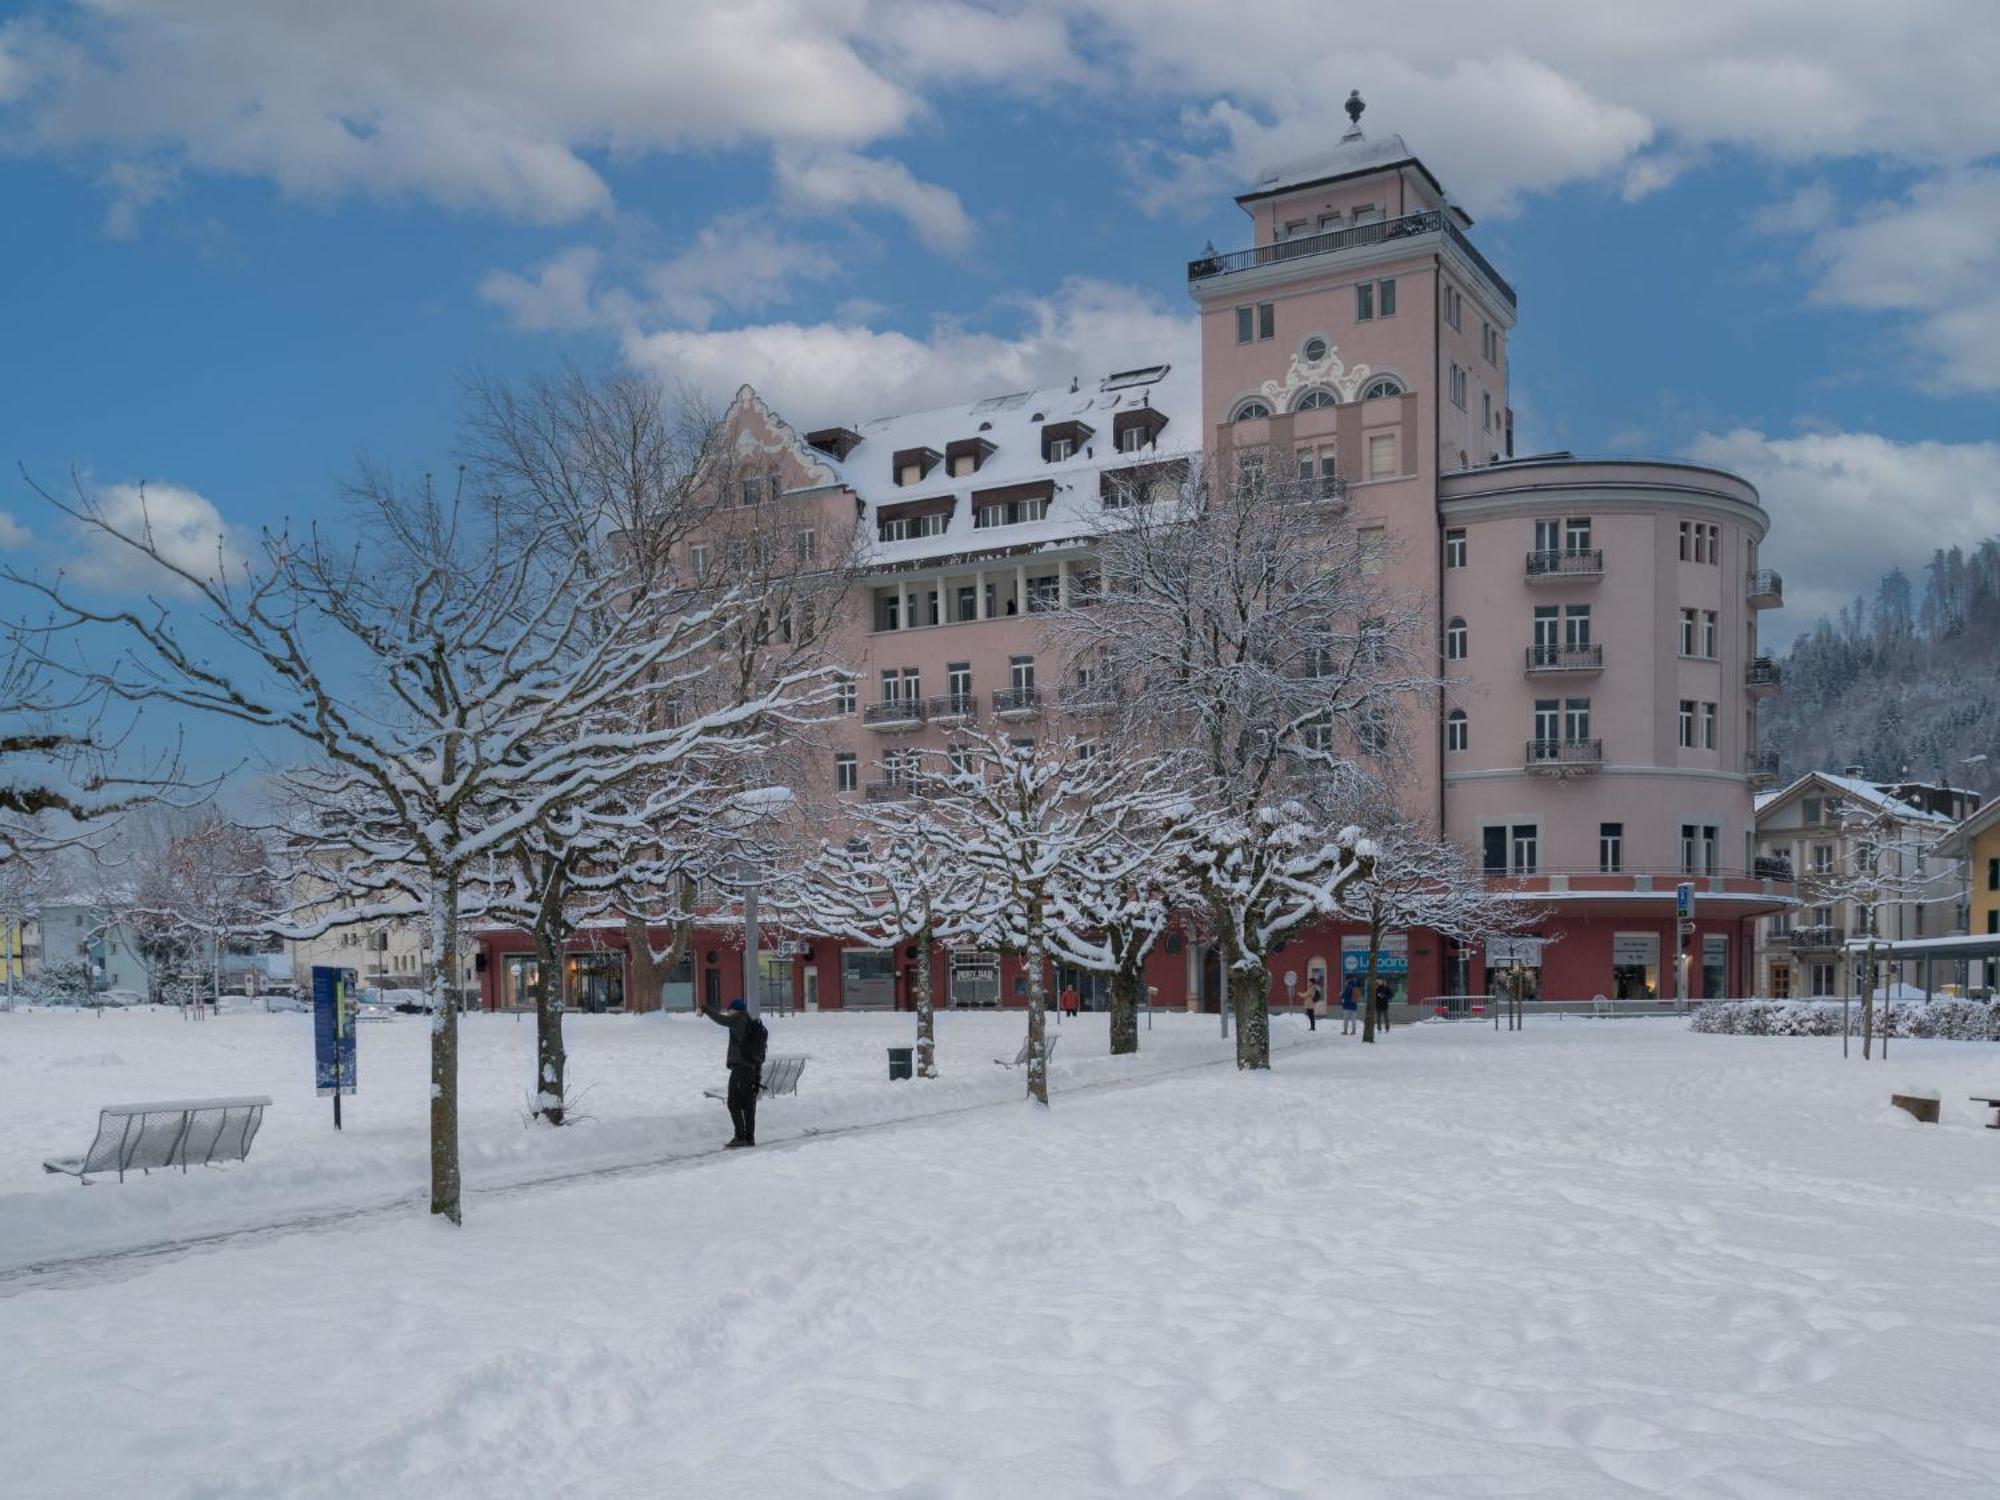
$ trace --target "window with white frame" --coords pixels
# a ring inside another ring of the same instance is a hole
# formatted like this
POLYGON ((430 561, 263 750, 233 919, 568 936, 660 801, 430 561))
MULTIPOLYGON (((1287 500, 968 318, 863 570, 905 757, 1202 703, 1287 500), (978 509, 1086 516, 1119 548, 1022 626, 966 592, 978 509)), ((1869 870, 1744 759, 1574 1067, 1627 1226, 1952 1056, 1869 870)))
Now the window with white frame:
POLYGON ((1462 752, 1468 749, 1469 735, 1469 723, 1467 713, 1462 709, 1452 709, 1446 716, 1446 748, 1448 752, 1462 752))
POLYGON ((706 579, 710 570, 711 549, 706 543, 690 544, 688 551, 690 573, 694 580, 701 581, 706 579))
POLYGON ((1716 611, 1705 611, 1701 613, 1700 654, 1703 658, 1714 660, 1718 655, 1718 615, 1716 611))
POLYGON ((1718 704, 1711 702, 1702 702, 1700 706, 1700 749, 1713 750, 1717 748, 1718 740, 1718 704))
POLYGON ((836 792, 846 793, 858 790, 858 759, 854 753, 840 753, 835 756, 836 784, 836 792))
POLYGON ((1445 530, 1444 537, 1444 566, 1448 569, 1461 569, 1467 565, 1467 549, 1466 532, 1462 527, 1445 530))
POLYGON ((1694 748, 1696 731, 1696 704, 1694 700, 1680 700, 1678 711, 1678 743, 1681 748, 1694 748))
POLYGON ((835 681, 835 711, 840 714, 850 715, 856 712, 858 700, 857 681, 853 674, 843 671, 835 681))
POLYGON ((1466 621, 1461 617, 1454 617, 1448 621, 1445 632, 1445 656, 1448 661, 1463 661, 1467 655, 1468 645, 1468 631, 1466 621))
POLYGON ((1368 436, 1368 472, 1371 479, 1395 478, 1400 471, 1396 445, 1397 441, 1395 433, 1375 433, 1368 436))
POLYGON ((1679 654, 1684 657, 1693 657, 1697 656, 1698 634, 1698 610, 1683 607, 1680 611, 1679 634, 1679 654))
POLYGON ((809 528, 796 531, 794 539, 794 555, 796 563, 811 564, 817 559, 816 530, 809 528))

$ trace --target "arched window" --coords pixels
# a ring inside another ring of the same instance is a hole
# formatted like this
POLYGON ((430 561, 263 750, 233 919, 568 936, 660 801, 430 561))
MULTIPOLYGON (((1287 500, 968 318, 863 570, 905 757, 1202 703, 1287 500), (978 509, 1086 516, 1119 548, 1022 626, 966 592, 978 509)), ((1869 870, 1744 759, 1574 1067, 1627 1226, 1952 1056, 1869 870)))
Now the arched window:
POLYGON ((1446 733, 1447 750, 1453 752, 1462 752, 1468 748, 1468 717, 1463 709, 1453 709, 1448 713, 1446 721, 1446 733))
POLYGON ((1272 414, 1270 405, 1261 399, 1252 398, 1241 403, 1236 409, 1231 418, 1232 423, 1269 418, 1272 414))
POLYGON ((1468 643, 1468 630, 1465 620, 1461 617, 1453 617, 1447 624, 1445 632, 1445 656, 1448 661, 1460 661, 1466 659, 1468 643))
POLYGON ((1402 383, 1393 376, 1380 376, 1369 381, 1363 388, 1360 394, 1360 399, 1365 400, 1401 395, 1405 391, 1402 383))
POLYGON ((1334 394, 1323 387, 1312 387, 1305 391, 1294 401, 1292 411, 1298 412, 1328 408, 1337 405, 1334 394))

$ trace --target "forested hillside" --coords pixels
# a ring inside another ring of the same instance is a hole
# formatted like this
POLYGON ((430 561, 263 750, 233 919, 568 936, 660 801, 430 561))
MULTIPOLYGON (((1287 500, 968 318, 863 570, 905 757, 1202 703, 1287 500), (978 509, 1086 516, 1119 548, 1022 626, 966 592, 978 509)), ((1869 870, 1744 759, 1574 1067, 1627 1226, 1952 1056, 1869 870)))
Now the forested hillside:
POLYGON ((1763 744, 1779 751, 1785 779, 1809 770, 1863 765, 1871 777, 1942 778, 1983 790, 2000 774, 2000 539, 1988 539, 1969 551, 1956 546, 1935 553, 1918 584, 1898 568, 1883 577, 1872 600, 1860 598, 1798 639, 1783 660, 1783 690, 1761 712, 1763 744))

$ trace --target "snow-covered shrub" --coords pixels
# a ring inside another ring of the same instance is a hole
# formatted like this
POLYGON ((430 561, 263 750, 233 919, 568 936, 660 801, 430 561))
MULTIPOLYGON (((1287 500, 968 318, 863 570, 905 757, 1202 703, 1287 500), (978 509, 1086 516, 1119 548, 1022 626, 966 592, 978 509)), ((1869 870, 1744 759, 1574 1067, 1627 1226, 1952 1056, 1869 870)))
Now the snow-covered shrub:
MULTIPOLYGON (((1693 1031, 1725 1035, 1838 1037, 1841 1029, 1842 1002, 1822 1000, 1787 1000, 1783 1001, 1720 1001, 1701 1004, 1693 1014, 1689 1025, 1693 1031)), ((2000 1001, 1941 999, 1925 1002, 1899 1001, 1886 1007, 1877 1004, 1876 1031, 1894 1038, 2000 1041, 2000 1001)), ((1848 1002, 1849 1034, 1860 1036, 1863 1010, 1858 1002, 1848 1002)))

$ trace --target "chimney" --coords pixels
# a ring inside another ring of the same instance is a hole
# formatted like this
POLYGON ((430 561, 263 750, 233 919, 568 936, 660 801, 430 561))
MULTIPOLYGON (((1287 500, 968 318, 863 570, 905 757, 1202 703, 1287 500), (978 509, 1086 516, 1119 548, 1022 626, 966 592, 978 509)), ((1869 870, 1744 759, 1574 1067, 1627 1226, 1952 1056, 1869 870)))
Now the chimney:
POLYGON ((1858 764, 1845 766, 1842 774, 1846 777, 1859 780, 1865 778, 1865 767, 1858 764))

